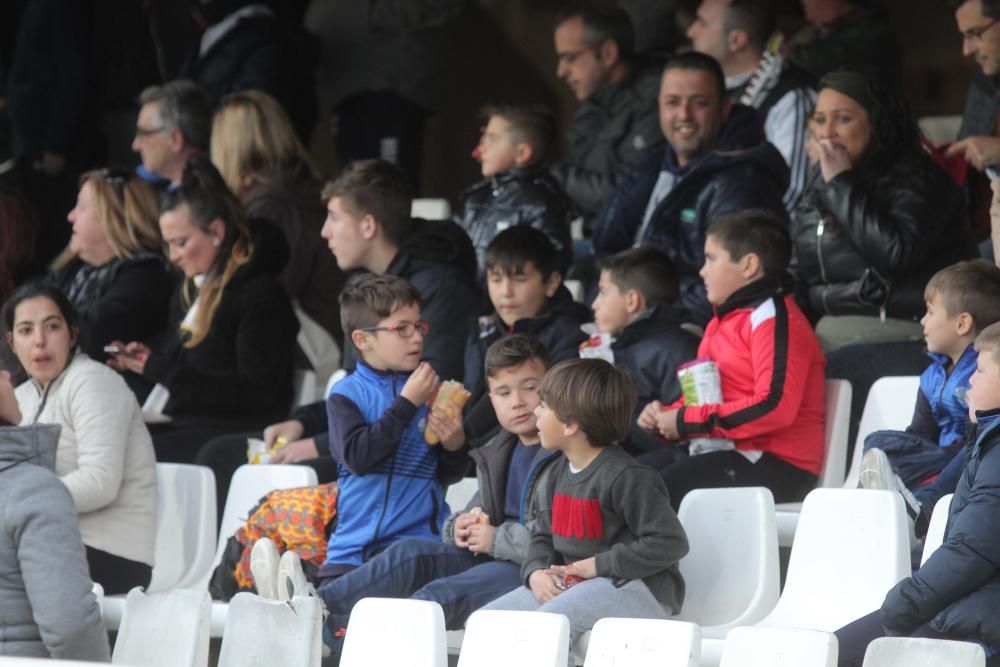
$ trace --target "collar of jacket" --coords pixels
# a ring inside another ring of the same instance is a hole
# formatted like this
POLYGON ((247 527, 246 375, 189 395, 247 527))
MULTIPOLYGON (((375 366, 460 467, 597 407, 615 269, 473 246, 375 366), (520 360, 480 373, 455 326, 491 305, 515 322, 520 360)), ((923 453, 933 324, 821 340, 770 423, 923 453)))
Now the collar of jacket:
POLYGON ((407 372, 375 369, 364 361, 359 352, 359 356, 355 370, 360 376, 376 383, 388 385, 394 381, 400 381, 405 383, 411 373, 407 372))
POLYGON ((720 319, 738 309, 758 305, 772 297, 783 296, 792 292, 792 280, 790 274, 784 273, 776 276, 766 275, 734 292, 724 303, 716 306, 716 316, 720 319))
MULTIPOLYGON (((963 352, 959 359, 955 364, 955 368, 971 363, 972 367, 975 368, 975 362, 973 361, 978 355, 974 348, 974 344, 970 344, 963 352)), ((927 356, 931 358, 934 363, 947 369, 952 364, 952 360, 949 355, 928 351, 926 351, 927 356)))
POLYGON ((528 181, 535 177, 540 171, 537 166, 532 165, 523 167, 513 167, 498 173, 490 177, 489 182, 494 190, 500 190, 506 185, 512 183, 520 183, 528 181))
POLYGON ((636 319, 625 326, 620 335, 616 336, 612 345, 613 349, 629 345, 645 337, 650 331, 662 326, 673 325, 679 326, 690 319, 687 310, 680 306, 673 304, 658 304, 650 307, 636 319))
POLYGON ((983 411, 976 411, 976 435, 975 444, 971 456, 974 458, 978 455, 985 441, 997 432, 997 427, 1000 426, 1000 407, 995 409, 983 411))

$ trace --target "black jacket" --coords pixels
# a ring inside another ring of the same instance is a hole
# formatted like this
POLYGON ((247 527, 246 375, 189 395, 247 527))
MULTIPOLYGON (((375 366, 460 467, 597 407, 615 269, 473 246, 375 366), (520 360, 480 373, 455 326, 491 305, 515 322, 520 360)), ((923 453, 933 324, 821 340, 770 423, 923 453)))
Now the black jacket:
POLYGON ((897 161, 889 172, 873 180, 857 169, 845 171, 825 184, 816 165, 807 180, 807 189, 791 218, 798 277, 808 288, 808 305, 812 315, 879 315, 883 307, 890 318, 918 319, 924 312, 924 289, 929 278, 938 270, 961 260, 976 256, 962 192, 956 184, 922 152, 897 161))
POLYGON ((1000 583, 997 566, 1000 561, 1000 534, 995 527, 1000 512, 1000 410, 977 413, 979 424, 967 467, 959 480, 951 506, 943 543, 916 573, 900 582, 889 591, 881 609, 881 622, 892 634, 908 634, 928 621, 936 631, 950 636, 980 640, 991 646, 1000 646, 1000 583))
POLYGON ((705 232, 709 223, 721 216, 753 208, 767 209, 782 218, 786 217, 782 199, 788 184, 788 168, 779 152, 766 142, 755 110, 735 104, 729 118, 715 144, 701 156, 681 169, 677 169, 675 154, 669 145, 650 153, 644 162, 623 182, 607 203, 593 232, 593 245, 597 256, 607 256, 638 244, 658 247, 669 255, 678 273, 681 290, 680 303, 690 311, 694 322, 702 325, 713 317, 699 273, 704 261, 705 232), (647 226, 638 239, 646 208, 660 173, 666 167, 676 172, 678 179, 673 188, 654 210, 647 226))
POLYGON ((172 394, 165 411, 170 416, 223 421, 231 419, 237 424, 250 420, 255 424, 284 420, 292 398, 292 375, 298 323, 288 297, 275 275, 283 268, 288 255, 280 232, 270 224, 258 221, 253 224, 254 251, 249 262, 239 268, 225 289, 207 335, 199 345, 189 350, 182 345, 187 336, 181 333, 180 325, 187 311, 180 286, 171 301, 167 338, 149 355, 143 376, 147 381, 164 384, 172 394))
POLYGON ((484 274, 484 258, 487 247, 496 235, 505 229, 517 225, 529 225, 545 233, 560 254, 560 269, 564 276, 572 261, 572 244, 569 225, 573 215, 572 205, 557 182, 546 172, 534 167, 510 169, 473 185, 462 194, 460 209, 452 219, 463 227, 471 239, 477 255, 480 279, 484 274))
POLYGON ((876 6, 861 9, 821 28, 811 25, 794 37, 790 46, 790 59, 818 79, 829 72, 845 66, 866 66, 877 70, 884 79, 891 84, 898 84, 901 72, 901 53, 898 39, 885 10, 876 6))
POLYGON ((666 406, 680 397, 681 389, 676 375, 678 367, 696 357, 700 338, 680 326, 690 320, 687 312, 676 306, 665 304, 654 306, 624 329, 611 345, 615 363, 628 369, 637 388, 639 396, 636 406, 628 450, 632 452, 648 451, 656 447, 657 441, 652 435, 639 428, 635 422, 642 410, 650 402, 658 400, 666 406))
POLYGON ((979 135, 996 136, 997 120, 1000 115, 1000 88, 997 77, 987 77, 978 68, 970 85, 962 118, 962 122, 958 135, 958 139, 979 135))
POLYGON ((656 102, 660 84, 661 70, 658 66, 644 69, 633 69, 624 79, 604 90, 595 93, 581 104, 575 114, 568 133, 569 159, 553 166, 552 172, 576 206, 588 220, 592 220, 600 210, 606 198, 611 195, 624 176, 643 159, 647 150, 663 143, 663 136, 660 129, 656 102))

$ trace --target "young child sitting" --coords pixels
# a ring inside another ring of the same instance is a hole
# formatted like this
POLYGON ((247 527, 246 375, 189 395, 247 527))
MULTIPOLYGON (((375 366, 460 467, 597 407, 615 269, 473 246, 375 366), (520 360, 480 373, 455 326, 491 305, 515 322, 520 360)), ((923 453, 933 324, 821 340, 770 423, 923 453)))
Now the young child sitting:
POLYGON ((654 401, 644 408, 638 425, 669 440, 687 440, 694 437, 729 439, 734 447, 693 455, 667 467, 663 472, 675 508, 690 489, 709 487, 764 486, 771 490, 776 502, 800 501, 816 483, 824 457, 825 361, 810 324, 793 300, 791 276, 787 273, 791 244, 786 223, 766 212, 750 211, 718 219, 708 227, 705 245, 705 263, 700 273, 715 313, 698 348, 698 358, 715 362, 721 380, 721 404, 684 405, 683 398, 665 407, 654 401))
POLYGON ((535 411, 542 448, 561 451, 564 456, 555 464, 552 515, 543 516, 533 529, 528 553, 520 572, 524 585, 487 605, 486 609, 524 610, 564 614, 570 621, 570 645, 603 617, 617 617, 665 619, 680 611, 684 596, 684 584, 677 563, 689 550, 686 536, 671 506, 662 481, 654 470, 637 462, 616 445, 629 433, 637 392, 627 372, 599 359, 572 359, 553 366, 541 385, 541 403, 535 411))
POLYGON ((516 226, 502 232, 491 242, 485 257, 488 292, 494 311, 491 315, 480 317, 478 331, 467 343, 465 353, 465 375, 463 383, 472 396, 466 412, 465 432, 472 443, 495 430, 496 420, 486 396, 486 384, 483 377, 483 363, 487 348, 498 339, 512 333, 524 333, 538 338, 546 348, 553 363, 577 356, 579 344, 587 338, 580 327, 589 320, 589 311, 584 305, 576 303, 563 285, 556 250, 543 233, 529 226, 516 226))
POLYGON ((349 282, 340 295, 341 319, 345 335, 351 338, 361 357, 354 372, 334 386, 327 402, 331 452, 339 467, 338 523, 328 543, 326 560, 319 572, 320 579, 337 576, 354 568, 391 543, 406 536, 436 539, 449 512, 441 486, 460 479, 468 465, 460 416, 437 410, 430 414, 426 404, 439 385, 438 376, 429 364, 421 360, 424 336, 429 334, 427 323, 421 318, 419 293, 409 282, 391 275, 362 274, 349 282), (429 446, 422 431, 424 425, 439 437, 441 447, 429 446))
POLYGON ((352 608, 362 597, 405 597, 438 602, 443 608, 447 629, 461 629, 472 611, 520 585, 520 567, 526 554, 531 528, 542 514, 550 512, 551 498, 550 478, 558 454, 540 447, 534 411, 539 403, 539 389, 546 371, 546 351, 536 339, 516 334, 497 341, 489 348, 485 363, 490 398, 502 428, 496 437, 469 453, 475 463, 480 490, 463 510, 453 513, 446 522, 441 540, 409 539, 398 541, 357 569, 320 587, 319 594, 330 613, 326 624, 332 637, 342 637, 352 608))
POLYGON ((542 166, 553 142, 554 125, 551 113, 543 107, 535 105, 526 106, 504 105, 484 108, 482 114, 487 122, 474 155, 481 163, 482 180, 464 192, 454 221, 464 228, 476 250, 480 279, 485 278, 484 258, 487 248, 496 235, 507 228, 519 225, 528 225, 544 232, 558 252, 558 270, 564 275, 572 260, 572 243, 570 235, 570 222, 573 216, 572 206, 560 186, 542 166))
MULTIPOLYGON (((696 357, 699 337, 681 326, 689 321, 687 312, 675 303, 678 296, 678 280, 669 257, 660 250, 650 247, 636 247, 611 256, 602 261, 597 295, 592 305, 597 331, 612 336, 610 346, 598 353, 610 362, 624 366, 629 370, 638 390, 637 417, 645 406, 655 400, 668 405, 680 397, 681 391, 677 376, 678 366, 696 357)), ((659 449, 652 436, 634 424, 627 448, 633 454, 659 449)), ((591 350, 581 347, 581 356, 591 350)))
POLYGON ((941 472, 964 443, 968 417, 966 394, 977 357, 973 344, 978 333, 987 326, 1000 320, 1000 269, 984 260, 968 260, 942 269, 931 278, 925 289, 927 311, 921 322, 928 353, 933 363, 920 375, 920 388, 911 424, 905 431, 879 431, 868 436, 865 442, 866 452, 861 462, 860 483, 862 487, 899 490, 907 501, 911 515, 919 512, 918 502, 908 491, 941 472))
POLYGON ((1000 604, 1000 582, 996 565, 1000 560, 1000 542, 997 538, 996 522, 1000 512, 1000 408, 1000 322, 985 328, 976 339, 977 363, 967 395, 968 414, 976 424, 975 433, 968 440, 968 460, 958 479, 942 544, 912 576, 902 580, 888 592, 881 609, 838 630, 839 666, 860 667, 869 641, 882 636, 907 636, 982 642, 987 649, 987 666, 1000 663, 994 649, 1000 646, 1000 616, 995 612, 1000 604))

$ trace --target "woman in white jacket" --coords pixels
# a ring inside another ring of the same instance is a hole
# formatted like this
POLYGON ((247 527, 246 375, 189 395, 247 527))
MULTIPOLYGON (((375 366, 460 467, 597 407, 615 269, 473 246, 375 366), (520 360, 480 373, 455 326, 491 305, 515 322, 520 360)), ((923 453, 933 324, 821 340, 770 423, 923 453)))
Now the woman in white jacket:
POLYGON ((123 593, 137 585, 148 585, 153 564, 157 501, 154 452, 135 397, 119 374, 77 351, 79 328, 77 314, 64 295, 55 288, 35 283, 18 289, 4 306, 2 317, 6 339, 30 378, 15 390, 23 424, 52 423, 62 426, 57 452, 55 472, 68 489, 79 514, 79 524, 93 581, 100 583, 108 594, 123 593))

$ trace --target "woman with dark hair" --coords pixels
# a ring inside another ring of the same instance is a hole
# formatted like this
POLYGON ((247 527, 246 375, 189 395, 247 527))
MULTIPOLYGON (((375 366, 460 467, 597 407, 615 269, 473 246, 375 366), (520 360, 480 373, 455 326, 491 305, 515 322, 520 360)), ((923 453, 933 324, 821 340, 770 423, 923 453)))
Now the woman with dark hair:
POLYGON ((144 424, 136 398, 118 374, 78 350, 80 328, 78 315, 65 296, 53 287, 38 283, 19 288, 3 306, 2 323, 6 342, 16 354, 29 379, 16 388, 22 426, 57 423, 61 428, 55 458, 55 472, 68 490, 75 504, 91 576, 110 594, 124 593, 136 586, 148 586, 154 556, 157 498, 155 462, 150 436, 144 424))
POLYGON ((171 301, 167 339, 155 349, 140 342, 130 342, 109 360, 113 367, 139 375, 150 385, 160 385, 170 394, 163 411, 172 423, 154 426, 152 432, 158 461, 191 462, 204 442, 221 434, 258 430, 285 417, 291 403, 293 362, 298 325, 288 297, 276 276, 287 260, 287 250, 280 232, 271 225, 259 222, 252 237, 241 205, 206 156, 189 159, 179 186, 167 194, 162 203, 159 225, 172 262, 184 273, 184 280, 171 301))
POLYGON ((903 98, 873 75, 854 70, 838 70, 823 77, 811 122, 808 149, 814 164, 807 179, 806 191, 792 215, 792 232, 796 245, 797 273, 808 289, 808 307, 818 321, 817 334, 827 351, 850 343, 919 340, 923 335, 918 321, 924 312, 924 288, 929 277, 941 268, 976 255, 962 192, 922 147, 919 132, 903 98))

